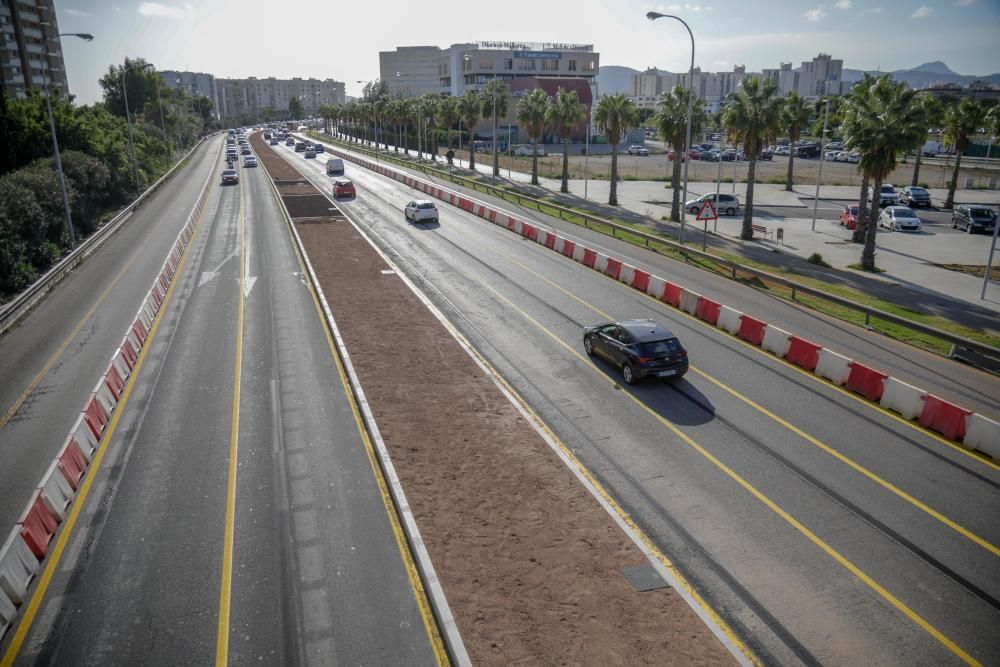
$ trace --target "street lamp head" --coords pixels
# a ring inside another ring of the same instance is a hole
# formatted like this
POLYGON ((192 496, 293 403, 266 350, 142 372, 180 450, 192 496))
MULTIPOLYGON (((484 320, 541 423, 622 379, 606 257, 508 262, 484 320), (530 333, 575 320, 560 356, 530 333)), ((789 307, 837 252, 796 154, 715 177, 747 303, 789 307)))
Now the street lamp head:
POLYGON ((94 38, 92 34, 86 33, 75 33, 75 37, 76 36, 86 41, 93 41, 94 38))
POLYGON ((666 16, 661 13, 651 11, 646 14, 647 19, 653 21, 666 16))

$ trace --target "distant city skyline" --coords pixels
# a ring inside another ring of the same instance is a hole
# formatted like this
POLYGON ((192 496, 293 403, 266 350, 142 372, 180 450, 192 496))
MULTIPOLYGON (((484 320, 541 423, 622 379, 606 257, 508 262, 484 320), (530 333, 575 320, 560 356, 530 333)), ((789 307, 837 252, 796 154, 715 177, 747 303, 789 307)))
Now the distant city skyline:
POLYGON ((640 70, 655 67, 673 72, 687 71, 691 45, 682 24, 673 20, 647 21, 643 15, 651 10, 677 14, 689 22, 696 41, 696 65, 706 72, 729 71, 743 64, 750 73, 779 67, 781 62, 800 63, 822 52, 843 60, 845 69, 892 71, 941 60, 959 74, 984 76, 1000 72, 1000 49, 994 48, 1000 29, 1000 4, 995 0, 891 0, 839 0, 805 3, 788 0, 749 4, 738 0, 707 0, 705 4, 582 0, 574 4, 574 15, 567 18, 564 5, 510 0, 504 12, 490 14, 489 28, 466 8, 460 11, 444 0, 426 0, 418 5, 390 0, 378 14, 393 20, 371 22, 369 5, 295 0, 276 3, 251 0, 166 0, 159 2, 112 0, 67 0, 56 5, 61 31, 94 33, 94 42, 64 41, 69 88, 81 104, 101 100, 98 78, 126 57, 143 57, 159 69, 206 72, 218 77, 331 78, 346 83, 346 94, 359 96, 363 83, 379 76, 379 52, 403 46, 441 46, 489 39, 540 42, 588 43, 601 53, 601 66, 620 65, 640 70))

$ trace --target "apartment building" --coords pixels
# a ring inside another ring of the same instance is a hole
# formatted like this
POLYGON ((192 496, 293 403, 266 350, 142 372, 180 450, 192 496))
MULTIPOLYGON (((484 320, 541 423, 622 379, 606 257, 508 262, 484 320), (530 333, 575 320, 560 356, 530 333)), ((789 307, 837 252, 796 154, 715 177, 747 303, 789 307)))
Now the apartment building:
POLYGON ((345 83, 330 79, 300 78, 285 79, 248 77, 244 79, 216 79, 215 83, 218 97, 218 107, 221 118, 235 118, 246 112, 256 117, 269 112, 279 115, 288 111, 289 100, 293 97, 299 98, 307 115, 316 115, 321 105, 345 103, 345 83))
POLYGON ((695 68, 693 73, 669 73, 652 68, 632 76, 630 96, 638 108, 655 109, 661 95, 679 85, 694 90, 699 97, 705 101, 705 112, 714 113, 720 110, 727 96, 737 90, 744 79, 748 76, 745 66, 735 66, 732 72, 702 72, 701 68, 695 68))
POLYGON ((159 72, 166 86, 172 89, 178 89, 193 97, 201 96, 209 98, 213 103, 213 112, 218 119, 220 107, 215 77, 211 74, 196 72, 165 70, 159 72))
POLYGON ((0 0, 0 84, 5 95, 16 98, 24 98, 30 89, 42 89, 46 81, 50 89, 57 90, 65 97, 69 92, 56 15, 53 0, 0 0))

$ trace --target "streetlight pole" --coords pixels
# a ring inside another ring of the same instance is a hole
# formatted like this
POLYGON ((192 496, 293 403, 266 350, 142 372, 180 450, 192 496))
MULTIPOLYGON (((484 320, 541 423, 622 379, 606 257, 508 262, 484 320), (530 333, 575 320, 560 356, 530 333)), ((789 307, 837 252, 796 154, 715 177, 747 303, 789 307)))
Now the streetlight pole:
MULTIPOLYGON (((168 152, 168 156, 172 153, 170 145, 167 139, 165 128, 163 109, 159 85, 156 86, 157 92, 157 98, 159 110, 161 118, 161 128, 165 147, 168 152)), ((152 63, 147 63, 144 67, 145 70, 150 71, 154 69, 152 63)))
MULTIPOLYGON (((75 230, 73 226, 70 207, 61 160, 53 114, 51 106, 48 82, 51 72, 48 49, 46 44, 44 55, 43 53, 45 69, 42 77, 44 93, 49 121, 55 161, 65 212, 67 229, 71 251, 76 248, 75 230)), ((86 33, 62 33, 56 37, 75 36, 87 41, 93 41, 93 35, 86 33)), ((41 25, 50 25, 46 22, 41 25)))
POLYGON ((493 162, 492 178, 494 185, 499 174, 498 155, 497 124, 497 106, 496 95, 497 95, 496 74, 495 69, 491 81, 492 87, 492 103, 493 109, 492 128, 493 162))
POLYGON ((584 190, 584 199, 588 198, 590 140, 591 134, 594 128, 594 111, 599 95, 599 82, 595 80, 594 85, 595 89, 591 99, 590 110, 587 129, 585 140, 585 158, 584 177, 585 181, 584 190))
MULTIPOLYGON (((691 137, 693 103, 694 99, 693 83, 695 52, 695 42, 689 26, 683 19, 673 15, 667 15, 655 12, 648 12, 646 16, 649 20, 654 21, 660 18, 670 18, 675 19, 682 23, 688 32, 691 42, 691 63, 689 73, 689 81, 687 118, 686 139, 685 143, 683 201, 687 202, 689 157, 691 137)), ((686 217, 686 208, 681 209, 681 227, 679 241, 683 245, 686 217)))
POLYGON ((139 195, 140 188, 137 170, 137 161, 135 152, 130 113, 128 105, 126 81, 126 74, 128 63, 127 58, 125 64, 123 65, 121 79, 123 91, 123 96, 127 120, 127 124, 133 165, 133 169, 136 189, 136 194, 139 195))
POLYGON ((825 146, 828 122, 829 104, 830 100, 829 95, 825 101, 824 125, 821 137, 820 163, 818 173, 814 203, 814 207, 811 226, 811 231, 815 231, 822 174, 823 165, 826 160, 825 155, 825 146))

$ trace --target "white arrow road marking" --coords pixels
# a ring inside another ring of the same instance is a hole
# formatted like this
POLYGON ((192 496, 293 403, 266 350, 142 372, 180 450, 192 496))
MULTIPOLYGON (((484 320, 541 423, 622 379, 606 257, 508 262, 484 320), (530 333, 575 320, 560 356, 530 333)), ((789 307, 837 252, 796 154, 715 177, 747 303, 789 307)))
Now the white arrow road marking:
POLYGON ((253 276, 249 276, 245 279, 244 288, 244 298, 249 297, 251 291, 258 277, 253 276))
POLYGON ((198 285, 199 288, 206 283, 217 277, 223 265, 238 254, 238 248, 232 251, 212 270, 202 272, 198 285))
POLYGON ((244 282, 244 298, 248 298, 258 277, 250 275, 251 236, 249 227, 246 227, 244 242, 244 264, 243 268, 244 282))

